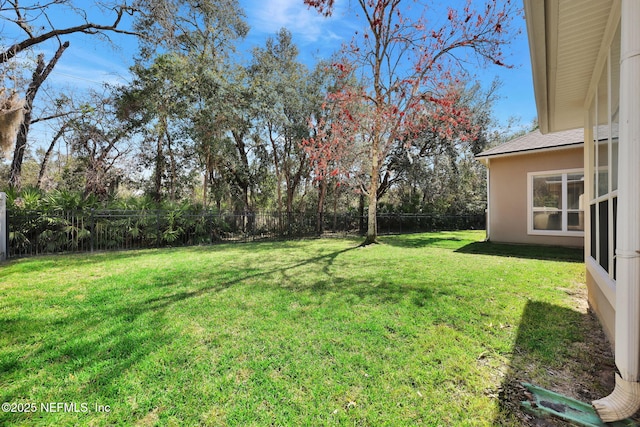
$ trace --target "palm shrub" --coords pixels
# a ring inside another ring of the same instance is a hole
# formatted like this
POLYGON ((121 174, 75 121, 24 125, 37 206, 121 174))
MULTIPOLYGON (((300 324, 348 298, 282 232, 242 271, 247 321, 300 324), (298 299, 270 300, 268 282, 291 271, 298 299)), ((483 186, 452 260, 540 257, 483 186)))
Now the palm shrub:
POLYGON ((166 209, 163 212, 162 218, 158 218, 161 222, 160 226, 162 242, 171 245, 178 244, 184 236, 184 230, 183 225, 185 222, 184 213, 186 209, 186 205, 182 204, 183 205, 171 205, 166 209))
POLYGON ((90 239, 91 235, 90 225, 91 221, 89 217, 91 210, 99 206, 99 200, 93 195, 89 195, 85 197, 78 191, 60 190, 54 190, 46 195, 44 199, 45 212, 48 213, 47 219, 52 224, 48 229, 50 237, 48 243, 47 252, 76 250, 90 239))
MULTIPOLYGON (((11 224, 10 239, 12 255, 21 255, 89 250, 89 248, 99 250, 124 249, 205 244, 223 240, 231 235, 248 236, 258 232, 273 233, 273 222, 268 216, 260 221, 247 212, 240 216, 230 213, 223 214, 203 209, 201 205, 187 202, 156 202, 148 197, 133 197, 100 202, 93 194, 85 197, 82 193, 66 190, 57 190, 45 193, 36 188, 26 188, 22 191, 8 190, 7 196, 11 224)), ((293 221, 286 230, 296 235, 304 231, 309 225, 301 225, 293 221)))
POLYGON ((29 187, 19 191, 12 189, 7 190, 8 209, 12 219, 9 237, 14 253, 24 254, 48 252, 58 252, 76 250, 85 242, 89 240, 91 233, 86 215, 87 208, 97 206, 97 199, 91 196, 83 197, 80 193, 66 190, 57 190, 44 194, 37 188, 29 187))
POLYGON ((123 249, 153 247, 159 244, 158 238, 159 234, 157 224, 158 213, 157 204, 148 197, 130 198, 113 200, 106 208, 93 213, 94 227, 94 246, 98 249, 123 249))
POLYGON ((196 212, 192 211, 189 212, 190 222, 190 228, 187 234, 188 244, 204 244, 212 242, 212 237, 209 233, 213 226, 214 225, 210 215, 206 211, 196 212))
POLYGON ((192 245, 197 244, 210 243, 219 232, 217 224, 213 220, 211 212, 203 210, 201 206, 192 204, 188 202, 180 203, 167 203, 162 206, 163 215, 161 219, 161 226, 163 243, 171 245, 192 245))
POLYGON ((7 208, 13 220, 9 229, 9 241, 10 247, 14 248, 14 252, 21 253, 30 253, 34 249, 41 226, 38 216, 31 213, 39 208, 41 201, 41 194, 37 189, 31 188, 27 188, 20 192, 17 191, 13 188, 9 188, 6 193, 7 195, 7 208))
POLYGON ((185 203, 183 205, 182 226, 184 237, 184 244, 189 245, 205 244, 213 242, 213 237, 216 233, 213 229, 215 226, 212 213, 208 211, 203 210, 201 206, 185 203))
MULTIPOLYGON (((115 229, 120 231, 121 240, 124 242, 124 248, 138 248, 156 246, 158 235, 156 224, 157 218, 157 205, 149 196, 143 197, 132 197, 125 199, 114 200, 110 206, 110 210, 96 222, 103 229, 115 229)), ((98 242, 99 246, 101 243, 108 247, 108 242, 98 242)))

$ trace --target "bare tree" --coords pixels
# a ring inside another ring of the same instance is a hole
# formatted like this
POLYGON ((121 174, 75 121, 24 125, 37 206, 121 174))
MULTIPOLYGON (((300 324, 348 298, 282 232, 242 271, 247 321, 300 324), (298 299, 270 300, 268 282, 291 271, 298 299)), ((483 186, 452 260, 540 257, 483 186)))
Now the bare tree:
POLYGON ((38 91, 52 71, 64 52, 70 45, 69 41, 62 41, 61 37, 76 33, 107 38, 109 33, 135 34, 133 31, 122 29, 122 18, 126 15, 134 15, 139 10, 125 1, 117 3, 111 2, 101 2, 95 3, 103 13, 102 17, 106 22, 92 22, 85 10, 79 7, 71 0, 59 0, 23 5, 17 0, 7 0, 0 3, 0 19, 11 25, 16 32, 14 39, 6 49, 0 53, 0 66, 7 67, 19 59, 21 53, 26 52, 48 41, 57 41, 58 46, 52 58, 47 62, 43 53, 38 54, 31 81, 25 91, 22 118, 15 144, 9 182, 11 186, 19 188, 23 158, 32 117, 33 105, 38 91), (56 23, 54 16, 65 21, 56 23), (74 22, 71 26, 68 22, 74 22))
POLYGON ((123 158, 133 150, 127 138, 131 131, 130 124, 119 120, 116 110, 116 103, 109 93, 101 93, 91 92, 88 104, 93 106, 67 122, 65 127, 59 131, 65 133, 73 149, 75 155, 84 165, 84 191, 85 195, 93 194, 103 198, 116 189, 120 177, 115 171, 123 158))

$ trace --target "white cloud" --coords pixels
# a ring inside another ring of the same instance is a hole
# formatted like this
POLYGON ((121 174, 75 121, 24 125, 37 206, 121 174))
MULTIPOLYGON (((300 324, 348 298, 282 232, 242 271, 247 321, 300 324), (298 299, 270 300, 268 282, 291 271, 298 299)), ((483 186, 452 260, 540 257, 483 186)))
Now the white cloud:
MULTIPOLYGON (((104 83, 117 84, 126 83, 130 78, 129 67, 133 62, 132 57, 128 58, 120 52, 115 52, 108 47, 100 49, 95 45, 75 42, 65 51, 46 82, 55 86, 75 88, 81 90, 94 88, 99 90, 104 83)), ((55 52, 45 50, 45 60, 49 60, 55 52)))
POLYGON ((352 33, 345 33, 345 26, 343 20, 343 14, 337 11, 330 17, 324 17, 315 10, 304 4, 302 0, 244 0, 243 3, 252 32, 272 35, 282 28, 286 28, 304 45, 319 43, 330 43, 337 48, 341 43, 349 38, 352 33))
POLYGON ((49 80, 53 85, 69 86, 86 89, 93 88, 100 89, 105 83, 112 84, 123 84, 130 80, 128 70, 119 70, 112 68, 106 68, 98 64, 74 62, 65 64, 59 63, 51 74, 49 80))

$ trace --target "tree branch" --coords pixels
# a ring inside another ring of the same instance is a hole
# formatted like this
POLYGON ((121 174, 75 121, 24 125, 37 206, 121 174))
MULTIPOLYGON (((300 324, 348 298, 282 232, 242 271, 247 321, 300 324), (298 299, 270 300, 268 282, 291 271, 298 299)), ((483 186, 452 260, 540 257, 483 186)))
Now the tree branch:
POLYGON ((116 19, 112 25, 101 25, 93 23, 88 23, 64 29, 56 29, 40 35, 36 37, 31 37, 13 45, 0 54, 0 64, 4 63, 11 59, 22 51, 52 38, 75 33, 96 34, 100 32, 107 31, 124 34, 133 35, 138 35, 138 33, 125 30, 121 30, 117 28, 121 20, 123 15, 127 9, 122 7, 117 10, 117 15, 116 19))
POLYGON ((49 158, 58 140, 62 137, 65 132, 67 128, 67 124, 64 124, 59 130, 52 140, 43 158, 40 169, 36 186, 37 188, 41 188, 42 179, 43 179, 48 161, 49 158))
POLYGON ((46 121, 54 119, 71 115, 77 112, 78 111, 68 111, 66 112, 58 113, 48 116, 38 118, 31 121, 31 125, 42 121, 46 121))
POLYGON ((20 11, 20 8, 17 0, 14 2, 10 2, 10 4, 12 4, 17 17, 17 19, 15 22, 21 29, 25 31, 30 38, 34 37, 30 27, 22 15, 20 11))

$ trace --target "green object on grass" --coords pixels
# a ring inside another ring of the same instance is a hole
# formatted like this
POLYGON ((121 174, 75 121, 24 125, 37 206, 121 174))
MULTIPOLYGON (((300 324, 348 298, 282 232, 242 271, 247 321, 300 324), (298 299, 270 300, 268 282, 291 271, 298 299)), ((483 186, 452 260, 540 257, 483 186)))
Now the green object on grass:
POLYGON ((528 383, 522 383, 532 396, 532 401, 525 401, 520 404, 529 412, 537 416, 543 417, 548 415, 552 415, 577 425, 592 427, 626 427, 637 426, 636 422, 630 419, 619 421, 612 423, 604 423, 599 417, 594 409, 591 405, 568 397, 533 385, 528 383))

